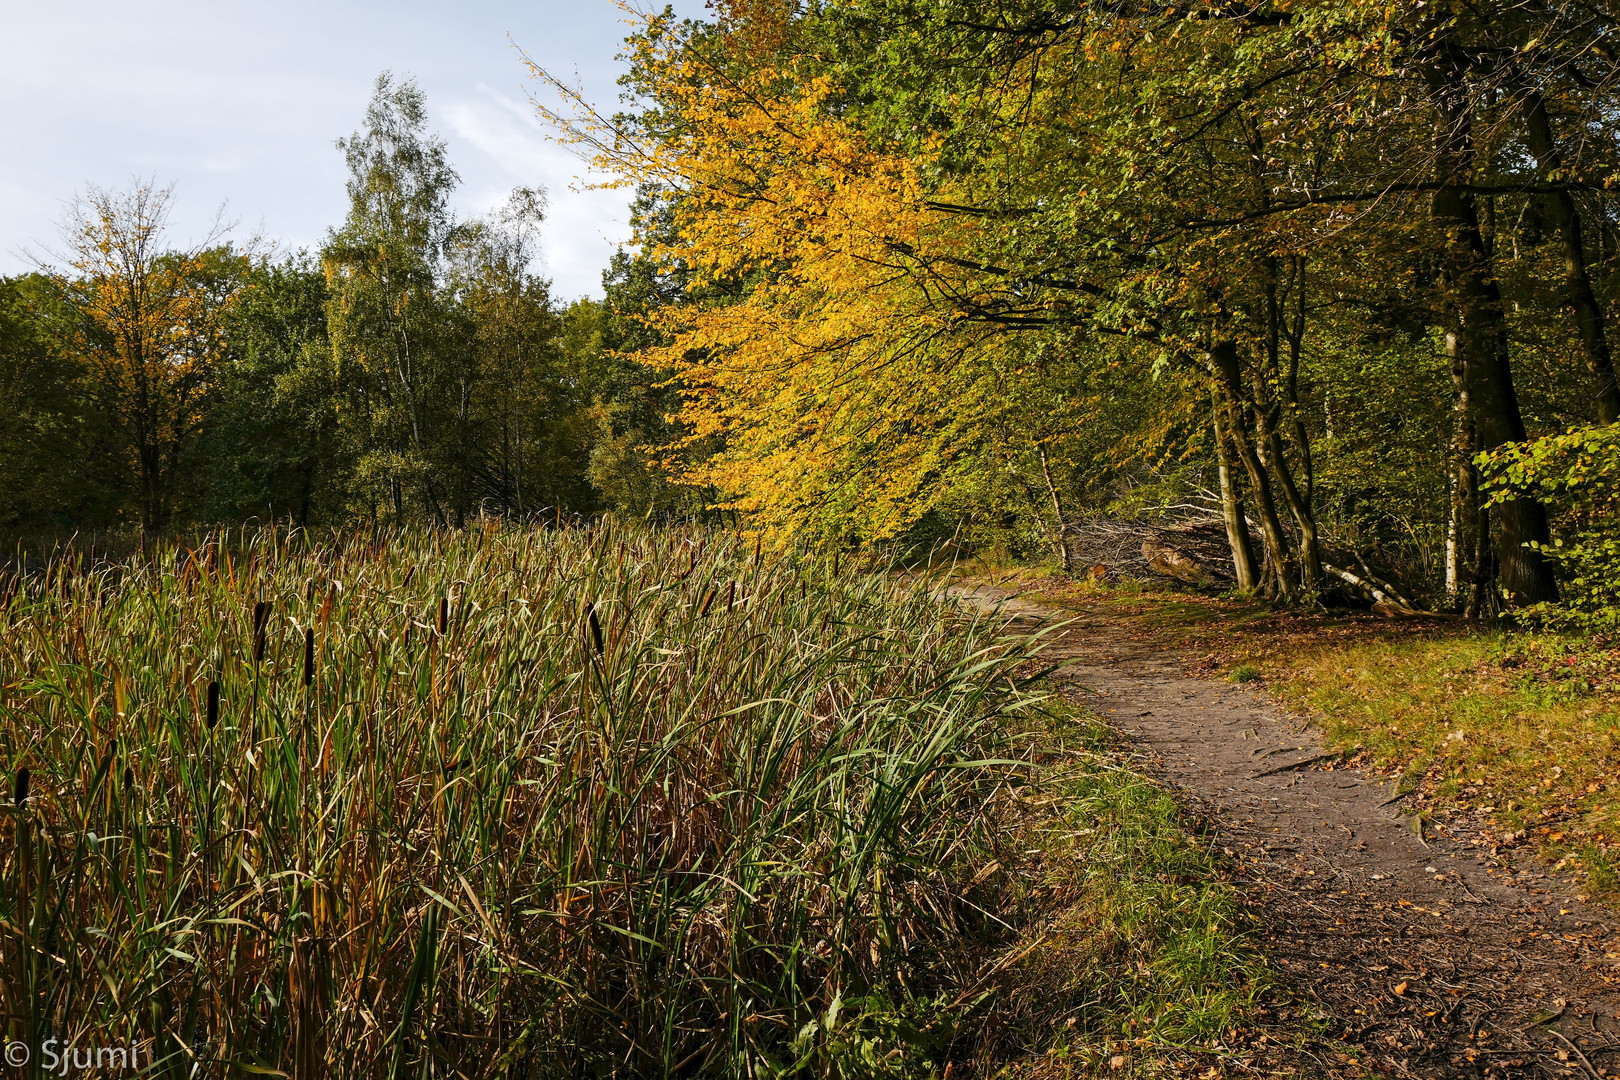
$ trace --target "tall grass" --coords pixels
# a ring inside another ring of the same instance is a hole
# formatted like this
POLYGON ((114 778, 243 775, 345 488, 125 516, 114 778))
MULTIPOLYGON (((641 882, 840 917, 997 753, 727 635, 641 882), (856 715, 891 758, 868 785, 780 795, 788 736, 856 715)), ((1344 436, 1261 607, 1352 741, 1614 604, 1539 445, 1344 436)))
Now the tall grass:
POLYGON ((0 761, 27 795, 0 816, 0 1001, 14 1042, 140 1045, 139 1062, 162 1075, 427 1076, 761 1075, 825 1067, 850 1002, 883 985, 925 998, 972 982, 965 942, 991 923, 975 890, 992 791, 1007 780, 1002 719, 1026 700, 1012 672, 1022 658, 980 626, 953 624, 925 588, 807 558, 762 559, 754 545, 721 535, 610 524, 575 530, 473 529, 452 533, 214 536, 98 566, 71 552, 0 587, 0 761))

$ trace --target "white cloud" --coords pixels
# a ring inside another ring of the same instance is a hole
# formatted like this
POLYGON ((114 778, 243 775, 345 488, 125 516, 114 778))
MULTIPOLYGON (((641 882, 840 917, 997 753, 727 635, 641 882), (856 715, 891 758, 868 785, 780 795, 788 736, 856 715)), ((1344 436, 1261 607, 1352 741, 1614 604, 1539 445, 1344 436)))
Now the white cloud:
MULTIPOLYGON (((174 240, 183 243, 204 233, 217 207, 228 201, 232 216, 264 225, 286 250, 316 243, 345 213, 343 163, 332 142, 360 125, 372 80, 382 69, 415 76, 427 96, 430 121, 448 137, 453 162, 466 181, 456 205, 464 213, 480 213, 503 201, 511 186, 541 184, 551 195, 551 217, 544 235, 547 263, 559 295, 600 294, 599 274, 627 230, 628 192, 575 191, 585 169, 568 151, 548 141, 523 92, 527 77, 513 41, 551 70, 578 70, 587 90, 611 105, 618 72, 614 57, 625 29, 614 0, 277 0, 250 4, 239 0, 94 0, 28 4, 0 1, 8 16, 0 41, 0 125, 7 151, 0 158, 0 274, 29 269, 21 249, 51 243, 65 201, 88 184, 117 188, 136 176, 177 185, 174 240)), ((677 6, 699 13, 697 0, 678 0, 677 6)))
POLYGON ((550 140, 528 102, 502 93, 485 84, 478 84, 479 98, 452 103, 443 113, 454 136, 485 155, 508 184, 504 187, 486 182, 467 200, 480 214, 503 204, 512 186, 542 186, 549 195, 549 213, 542 235, 543 262, 561 297, 600 293, 600 274, 618 245, 630 238, 627 192, 595 189, 581 161, 570 151, 550 140))

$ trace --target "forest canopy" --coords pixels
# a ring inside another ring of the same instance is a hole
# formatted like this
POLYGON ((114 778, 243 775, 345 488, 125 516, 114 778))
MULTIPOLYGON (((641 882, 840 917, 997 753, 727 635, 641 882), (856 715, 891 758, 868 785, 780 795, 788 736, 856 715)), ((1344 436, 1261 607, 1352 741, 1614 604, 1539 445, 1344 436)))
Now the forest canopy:
POLYGON ((520 187, 500 210, 480 218, 459 220, 449 206, 459 178, 429 120, 425 97, 412 81, 382 75, 359 130, 336 144, 347 165, 349 211, 316 251, 277 255, 218 226, 200 242, 181 247, 169 228, 175 189, 139 179, 123 190, 92 188, 75 201, 56 251, 33 273, 0 282, 0 529, 24 538, 109 530, 161 534, 196 525, 278 522, 303 527, 354 523, 459 525, 478 513, 517 516, 588 514, 615 507, 636 513, 701 511, 702 500, 665 485, 642 447, 662 415, 658 375, 618 357, 619 307, 634 306, 635 286, 623 265, 604 273, 609 300, 559 303, 535 268, 547 205, 544 191, 520 187))
POLYGON ((1381 580, 1368 563, 1468 612, 1547 603, 1603 574, 1590 538, 1613 526, 1612 500, 1566 500, 1568 457, 1534 448, 1552 437, 1604 448, 1620 407, 1610 346, 1617 255, 1614 12, 1601 5, 1269 3, 913 3, 908 0, 842 0, 805 7, 738 1, 706 24, 650 15, 632 38, 627 107, 609 116, 553 78, 562 104, 543 110, 566 140, 661 208, 642 220, 640 256, 681 289, 648 320, 662 339, 645 354, 680 377, 684 438, 705 447, 682 472, 767 528, 872 541, 905 535, 932 519, 1023 525, 1030 543, 1060 546, 1077 517, 1202 500, 1226 522, 1234 583, 1286 601, 1317 596, 1343 580, 1381 580))
POLYGON ((946 538, 1075 564, 1091 522, 1198 517, 1223 536, 1222 580, 1287 604, 1341 595, 1483 615, 1514 608, 1603 623, 1614 573, 1617 383, 1611 347, 1620 250, 1613 10, 1536 4, 1144 3, 734 0, 699 22, 664 12, 634 16, 620 105, 610 110, 536 67, 556 95, 536 104, 557 135, 635 196, 636 239, 604 271, 605 300, 558 305, 533 267, 546 213, 543 191, 520 189, 500 213, 459 221, 448 207, 458 179, 415 84, 383 75, 360 130, 343 140, 350 210, 316 252, 275 259, 219 235, 180 251, 164 235, 169 192, 153 184, 83 197, 61 257, 0 289, 0 395, 13 404, 0 454, 0 525, 13 532, 259 520, 463 522, 474 513, 720 516, 779 542, 924 544, 946 538))

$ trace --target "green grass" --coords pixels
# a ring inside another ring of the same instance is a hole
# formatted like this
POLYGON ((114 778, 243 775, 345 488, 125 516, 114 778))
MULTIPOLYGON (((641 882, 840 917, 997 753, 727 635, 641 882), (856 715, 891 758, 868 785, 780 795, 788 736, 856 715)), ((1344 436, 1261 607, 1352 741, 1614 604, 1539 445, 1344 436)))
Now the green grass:
MULTIPOLYGON (((1487 815, 1497 838, 1521 830, 1563 868, 1600 863, 1599 851, 1616 837, 1616 796, 1620 794, 1620 704, 1589 693, 1572 694, 1518 673, 1512 654, 1549 641, 1540 635, 1478 632, 1364 643, 1322 651, 1304 651, 1276 664, 1283 699, 1321 714, 1329 740, 1346 749, 1361 747, 1375 767, 1403 773, 1402 789, 1412 789, 1411 808, 1435 814, 1442 823, 1471 810, 1487 815), (1584 858, 1577 849, 1584 841, 1592 850, 1584 858)), ((1600 873, 1591 884, 1602 888, 1606 878, 1600 873)))
POLYGON ((1026 1051, 1046 1062, 1038 1075, 1119 1075, 1112 1062, 1123 1057, 1129 1075, 1184 1075, 1193 1063, 1215 1064, 1222 1056, 1211 1049, 1258 1022, 1261 1001, 1274 986, 1254 939, 1255 921, 1223 879, 1210 841, 1191 831, 1170 791, 1126 768, 1101 720, 1059 706, 1041 732, 1040 770, 1027 798, 1053 808, 1050 814, 1020 831, 1036 854, 1026 861, 1031 884, 1025 899, 1034 909, 1023 937, 1029 950, 1006 974, 998 1022, 1027 1038, 1026 1051))
POLYGON ((1023 1059, 1088 1061, 1098 1045, 1180 1053, 1240 1021, 1262 981, 1234 903, 1166 795, 1106 756, 1095 728, 1047 715, 1026 679, 1029 643, 996 639, 988 624, 960 618, 927 587, 804 554, 770 558, 735 536, 607 523, 590 529, 214 536, 96 564, 71 549, 0 589, 0 763, 30 794, 0 818, 0 1005, 9 1038, 37 1048, 50 1036, 78 1045, 137 1044, 150 1075, 439 1076, 922 1076, 991 1074, 1023 1059))

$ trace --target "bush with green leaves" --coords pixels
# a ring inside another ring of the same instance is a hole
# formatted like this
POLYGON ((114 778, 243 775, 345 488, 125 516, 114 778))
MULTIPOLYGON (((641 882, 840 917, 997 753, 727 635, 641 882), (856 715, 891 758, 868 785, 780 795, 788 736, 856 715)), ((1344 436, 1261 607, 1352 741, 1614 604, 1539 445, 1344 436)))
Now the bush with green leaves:
POLYGON ((1482 466, 1492 472, 1493 506, 1519 498, 1537 499, 1556 511, 1552 542, 1535 545, 1559 567, 1563 594, 1560 603, 1539 605, 1525 614, 1545 619, 1550 625, 1601 632, 1620 630, 1620 425, 1582 427, 1561 434, 1514 445, 1480 459, 1482 466))

